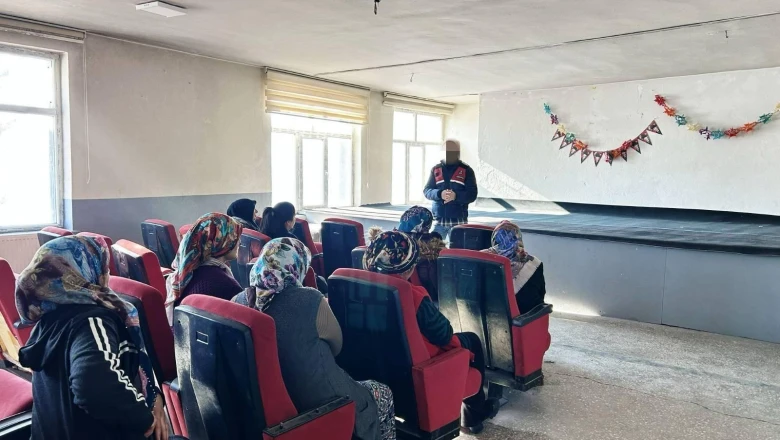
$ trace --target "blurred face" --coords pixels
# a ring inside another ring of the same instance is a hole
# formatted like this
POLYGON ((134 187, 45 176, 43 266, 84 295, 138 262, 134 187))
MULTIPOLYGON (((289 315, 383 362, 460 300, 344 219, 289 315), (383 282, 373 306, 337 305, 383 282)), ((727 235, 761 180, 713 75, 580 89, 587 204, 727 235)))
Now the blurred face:
POLYGON ((253 217, 255 221, 258 221, 260 218, 259 213, 257 209, 256 210, 255 208, 253 217))
POLYGON ((460 159, 460 145, 458 141, 452 140, 447 140, 444 145, 443 148, 445 159, 445 164, 451 165, 457 163, 460 159))
POLYGON ((288 232, 292 233, 294 231, 295 223, 296 225, 295 215, 298 213, 294 213, 293 215, 293 219, 285 223, 285 227, 288 232))

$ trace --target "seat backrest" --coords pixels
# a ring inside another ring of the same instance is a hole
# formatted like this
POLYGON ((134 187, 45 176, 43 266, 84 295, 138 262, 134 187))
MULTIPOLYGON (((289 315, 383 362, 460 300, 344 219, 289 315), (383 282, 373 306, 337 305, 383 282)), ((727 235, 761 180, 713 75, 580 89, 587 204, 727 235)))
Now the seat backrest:
POLYGON ((240 237, 237 259, 231 262, 231 269, 240 285, 245 288, 249 286, 249 279, 248 275, 251 270, 252 260, 258 258, 263 248, 271 239, 267 236, 254 230, 244 229, 240 237))
MULTIPOLYGON (((76 235, 81 236, 90 237, 96 239, 103 242, 108 249, 110 250, 113 243, 112 239, 110 237, 100 234, 88 232, 81 232, 76 235)), ((110 267, 109 267, 111 275, 118 275, 116 268, 113 252, 109 252, 110 260, 110 267)))
POLYGON ((355 380, 374 379, 389 386, 393 392, 397 416, 409 421, 418 421, 418 416, 411 373, 413 366, 421 364, 430 358, 417 324, 414 302, 410 283, 397 278, 356 269, 337 269, 329 279, 329 303, 342 329, 344 344, 337 361, 355 380))
POLYGON ((350 220, 335 218, 328 218, 323 221, 321 225, 321 236, 324 258, 326 276, 332 274, 336 269, 352 267, 352 257, 351 253, 353 249, 359 246, 365 246, 365 241, 362 223, 350 220))
POLYGON ((307 220, 300 218, 296 218, 296 222, 293 231, 293 235, 306 245, 306 246, 311 252, 315 252, 316 247, 313 240, 308 222, 307 220))
POLYGON ((32 383, 4 369, 0 369, 0 421, 15 415, 32 410, 33 402, 32 383))
POLYGON ((486 351, 486 363, 488 367, 510 372, 514 372, 512 333, 512 321, 519 313, 514 294, 510 261, 504 257, 477 251, 456 249, 445 249, 440 254, 438 260, 439 292, 439 309, 450 321, 455 332, 473 332, 479 336, 486 351))
POLYGON ((38 241, 40 246, 56 238, 73 235, 73 232, 69 230, 53 226, 44 227, 41 231, 40 230, 37 234, 38 241))
POLYGON ((453 228, 450 233, 450 249, 483 250, 491 247, 491 239, 494 228, 486 225, 469 224, 458 225, 453 228))
POLYGON ((19 321, 20 317, 16 308, 15 297, 15 289, 16 281, 15 276, 8 262, 4 259, 0 257, 0 312, 5 320, 6 324, 13 335, 17 340, 21 346, 24 346, 29 338, 33 327, 27 327, 20 329, 14 328, 14 323, 19 321))
POLYGON ((166 286, 156 254, 143 246, 124 239, 120 239, 111 247, 118 275, 122 277, 131 279, 148 285, 154 288, 164 296, 166 295, 166 286))
POLYGON ((179 240, 174 225, 166 221, 155 219, 148 219, 141 223, 144 246, 156 254, 161 267, 171 268, 172 262, 174 261, 179 245, 179 240))
POLYGON ((367 247, 365 246, 359 246, 354 248, 351 253, 352 265, 351 267, 355 269, 364 269, 363 264, 363 259, 365 255, 367 247))
POLYGON ((296 416, 297 412, 286 390, 279 365, 274 322, 272 318, 251 308, 217 298, 201 295, 189 295, 174 311, 174 330, 180 392, 189 438, 253 440, 262 439, 264 429, 296 416))
POLYGON ((178 231, 179 233, 180 238, 182 238, 191 230, 193 225, 191 224, 185 224, 180 227, 178 231))
POLYGON ((114 276, 109 278, 109 287, 123 299, 134 305, 138 311, 144 342, 152 360, 155 374, 160 382, 170 381, 176 378, 176 368, 173 337, 168 321, 162 294, 152 287, 140 282, 118 276, 114 276))

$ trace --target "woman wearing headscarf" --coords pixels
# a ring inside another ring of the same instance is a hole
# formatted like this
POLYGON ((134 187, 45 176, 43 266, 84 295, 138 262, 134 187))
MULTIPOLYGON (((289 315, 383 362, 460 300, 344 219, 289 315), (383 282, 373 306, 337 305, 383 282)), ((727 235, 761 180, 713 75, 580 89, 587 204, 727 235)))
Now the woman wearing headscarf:
POLYGON ((179 305, 186 296, 193 294, 203 294, 229 300, 243 289, 234 277, 228 263, 237 257, 239 241, 243 227, 231 217, 220 213, 210 213, 199 218, 181 241, 174 264, 175 271, 166 281, 167 293, 166 308, 168 312, 168 319, 172 322, 173 308, 179 305))
POLYGON ((503 256, 510 260, 512 272, 515 295, 520 313, 525 313, 537 306, 544 303, 546 288, 543 270, 543 265, 541 261, 527 253, 525 249, 520 228, 516 225, 508 221, 503 221, 495 227, 491 240, 492 244, 491 248, 485 250, 485 252, 503 256))
MULTIPOLYGON (((424 287, 412 285, 412 290, 418 326, 431 356, 435 356, 445 351, 460 347, 471 351, 473 360, 471 366, 479 370, 485 383, 485 367, 484 352, 481 341, 477 335, 471 332, 454 334, 451 324, 435 306, 424 287)), ((404 233, 397 231, 389 231, 383 233, 369 245, 364 256, 364 268, 370 271, 390 275, 407 281, 414 270, 419 258, 419 246, 416 240, 404 233)), ((497 399, 487 399, 482 386, 479 392, 463 401, 461 416, 461 429, 469 433, 478 435, 484 428, 483 421, 494 416, 498 413, 499 404, 497 399)))
POLYGON ((348 396, 356 403, 355 437, 364 440, 395 440, 394 408, 392 393, 388 387, 375 381, 356 382, 336 364, 335 358, 342 348, 342 334, 339 324, 323 295, 317 290, 303 287, 303 280, 311 262, 311 256, 304 244, 296 239, 284 237, 270 241, 264 248, 250 275, 250 288, 235 297, 233 301, 254 308, 271 316, 275 320, 279 360, 284 381, 293 403, 301 412, 315 408, 337 397, 348 396))
POLYGON ((433 300, 438 302, 438 279, 437 260, 440 253, 447 246, 438 232, 430 233, 434 218, 432 212, 427 208, 419 206, 413 206, 403 213, 397 230, 405 233, 418 241, 420 256, 417 268, 417 273, 420 281, 426 289, 433 300))
POLYGON ((15 294, 17 308, 23 323, 36 325, 27 343, 20 351, 20 364, 33 370, 33 398, 32 439, 142 439, 152 435, 155 440, 167 439, 167 420, 163 412, 162 397, 155 383, 151 362, 145 350, 139 326, 138 312, 132 305, 123 301, 108 288, 109 270, 109 251, 103 244, 90 237, 68 236, 49 241, 38 250, 31 263, 19 276, 15 294))
POLYGON ((236 219, 244 228, 260 232, 259 231, 259 227, 257 223, 257 217, 256 200, 245 199, 239 199, 230 204, 226 214, 236 219))

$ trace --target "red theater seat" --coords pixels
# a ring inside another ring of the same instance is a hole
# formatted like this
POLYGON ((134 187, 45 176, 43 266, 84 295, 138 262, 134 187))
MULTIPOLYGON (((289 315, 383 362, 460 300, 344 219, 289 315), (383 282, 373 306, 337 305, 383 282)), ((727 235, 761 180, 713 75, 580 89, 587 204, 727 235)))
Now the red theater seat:
POLYGON ((73 235, 73 232, 69 230, 53 226, 49 226, 44 228, 37 233, 39 244, 41 246, 47 242, 60 237, 73 235))
POLYGON ((15 297, 15 290, 16 278, 8 262, 4 259, 0 257, 0 312, 5 320, 6 324, 13 335, 18 341, 20 346, 24 346, 29 338, 33 327, 31 326, 21 326, 20 317, 16 308, 15 297))
POLYGON ((112 246, 112 252, 116 265, 117 271, 119 276, 131 279, 149 285, 157 290, 164 298, 166 294, 166 286, 164 276, 164 270, 160 266, 157 256, 150 250, 140 245, 127 240, 121 239, 112 246))
POLYGON ((451 231, 449 240, 451 249, 483 250, 491 247, 491 239, 494 228, 486 225, 472 224, 456 225, 451 231))
POLYGON ((175 258, 179 245, 179 239, 174 225, 168 222, 157 219, 148 219, 141 223, 142 234, 144 246, 156 254, 161 267, 170 268, 175 258))
POLYGON ((326 276, 330 276, 336 269, 352 267, 352 257, 351 252, 357 247, 366 245, 362 223, 350 220, 335 218, 328 218, 323 221, 321 225, 321 235, 326 276))
POLYGON ((191 439, 282 440, 351 440, 355 417, 354 403, 347 398, 337 398, 321 407, 301 413, 294 407, 284 385, 279 364, 274 321, 268 316, 251 308, 216 298, 200 295, 190 295, 175 310, 174 327, 179 374, 178 379, 186 423, 191 439))
POLYGON ((80 236, 84 236, 94 238, 103 243, 109 251, 110 261, 110 267, 109 267, 111 275, 118 275, 113 254, 113 252, 110 252, 113 242, 111 238, 107 236, 99 234, 88 232, 82 232, 76 235, 80 236))
POLYGON ((249 286, 249 276, 254 261, 260 254, 265 244, 272 240, 268 236, 250 229, 244 229, 240 238, 238 255, 236 260, 231 262, 231 269, 234 275, 241 286, 245 288, 249 286))
POLYGON ((329 279, 329 303, 342 328, 344 343, 342 351, 336 361, 356 380, 374 379, 389 386, 393 392, 399 437, 430 439, 449 439, 457 436, 460 426, 461 400, 478 392, 482 379, 478 371, 469 367, 470 352, 459 347, 431 358, 417 324, 413 296, 410 283, 394 277, 353 269, 337 269, 329 279))
POLYGON ((299 240, 305 244, 312 254, 312 267, 315 271, 317 275, 324 276, 325 272, 323 257, 323 251, 322 244, 313 240, 307 219, 296 218, 296 222, 293 233, 299 240))
POLYGON ((109 281, 109 287, 121 297, 135 306, 138 311, 142 333, 147 351, 151 358, 155 374, 158 380, 162 385, 163 395, 175 435, 186 435, 186 429, 180 416, 180 404, 177 394, 171 393, 169 383, 176 378, 176 368, 173 335, 167 319, 163 296, 154 288, 143 283, 121 277, 111 277, 109 281))
POLYGON ((31 434, 31 421, 33 401, 32 386, 30 382, 15 375, 8 371, 0 369, 0 439, 5 440, 16 440, 29 439, 31 434))
POLYGON ((490 382, 524 391, 543 384, 542 366, 545 353, 550 346, 551 338, 548 329, 552 305, 542 304, 532 310, 520 311, 516 302, 510 262, 507 258, 482 252, 456 249, 442 251, 438 259, 439 293, 439 309, 451 322, 456 332, 474 332, 479 336, 486 348, 486 364, 489 369, 488 378, 490 382))

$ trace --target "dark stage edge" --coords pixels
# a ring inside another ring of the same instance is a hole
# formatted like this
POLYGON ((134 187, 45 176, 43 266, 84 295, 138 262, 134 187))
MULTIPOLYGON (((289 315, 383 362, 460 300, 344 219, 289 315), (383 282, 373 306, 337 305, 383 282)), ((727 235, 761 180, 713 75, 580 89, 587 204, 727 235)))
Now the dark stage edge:
MULTIPOLYGON (((501 201, 481 200, 470 211, 471 222, 494 225, 503 219, 508 219, 519 225, 524 232, 563 237, 620 242, 660 247, 760 255, 780 256, 780 217, 764 215, 728 212, 654 208, 627 207, 541 202, 513 202, 509 204, 501 201), (490 204, 504 207, 498 210, 481 210, 480 206, 490 204)), ((407 206, 394 206, 386 204, 357 207, 308 210, 310 214, 320 219, 327 217, 344 217, 358 220, 367 225, 396 222, 407 206)))

